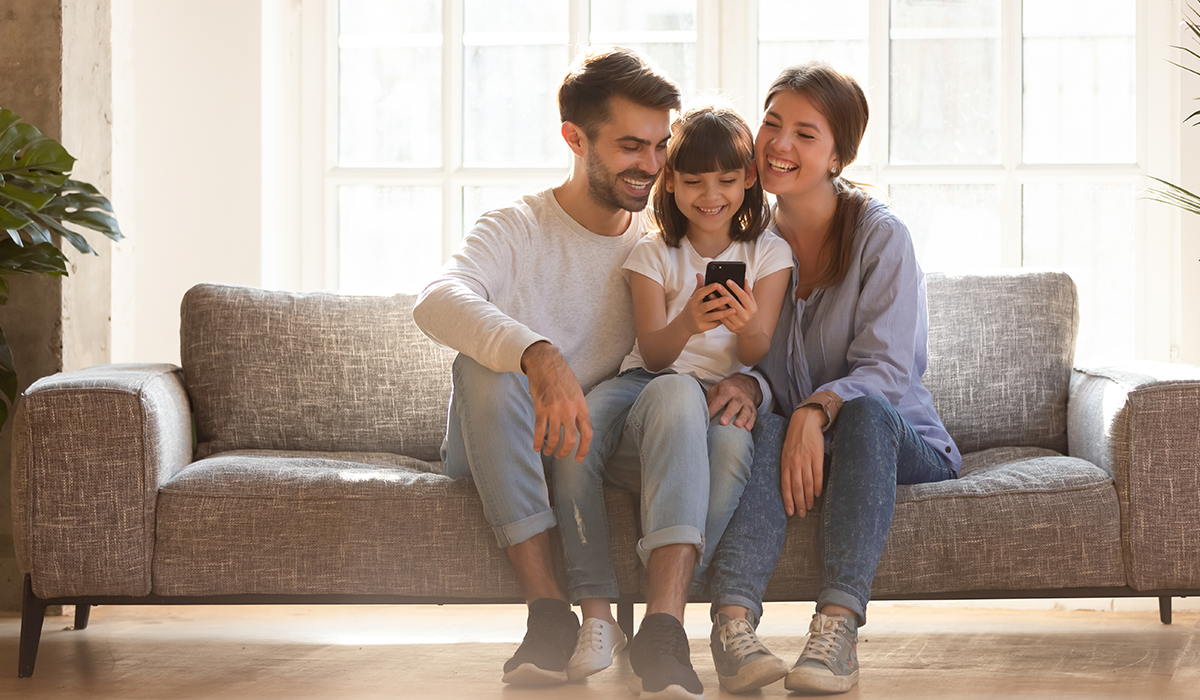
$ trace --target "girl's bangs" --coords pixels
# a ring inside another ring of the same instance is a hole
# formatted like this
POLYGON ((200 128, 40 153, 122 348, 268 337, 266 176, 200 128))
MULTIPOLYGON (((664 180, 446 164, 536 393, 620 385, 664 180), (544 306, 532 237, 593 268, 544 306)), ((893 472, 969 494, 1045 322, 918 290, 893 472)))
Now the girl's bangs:
POLYGON ((689 117, 672 137, 668 167, 677 172, 695 174, 741 170, 750 165, 753 160, 753 141, 746 132, 716 114, 707 113, 689 117))

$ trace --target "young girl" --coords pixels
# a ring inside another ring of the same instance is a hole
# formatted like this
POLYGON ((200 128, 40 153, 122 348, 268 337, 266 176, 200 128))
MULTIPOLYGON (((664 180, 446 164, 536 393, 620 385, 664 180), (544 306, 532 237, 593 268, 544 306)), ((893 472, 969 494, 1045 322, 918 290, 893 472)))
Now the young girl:
POLYGON ((608 529, 601 483, 608 481, 642 495, 642 534, 636 550, 645 565, 655 547, 684 543, 695 546, 698 563, 693 589, 703 585, 701 576, 738 502, 749 474, 753 445, 749 430, 709 417, 705 393, 720 380, 756 364, 767 354, 792 266, 791 249, 776 235, 763 232, 770 220, 754 162, 753 137, 745 121, 730 107, 706 106, 689 110, 674 122, 665 165, 653 193, 654 214, 659 230, 637 243, 623 267, 631 287, 637 339, 618 376, 592 389, 587 398, 594 435, 590 451, 579 464, 573 455, 556 460, 552 477, 569 579, 568 596, 581 604, 584 620, 567 674, 572 681, 606 668, 627 640, 612 619, 610 601, 619 593, 609 554, 608 529), (746 285, 703 284, 708 261, 746 262, 746 285), (694 484, 692 504, 654 502, 661 481, 694 484), (670 410, 638 411, 638 400, 671 391, 670 410), (637 446, 622 438, 627 420, 642 439, 637 446), (623 465, 641 465, 637 472, 623 465))

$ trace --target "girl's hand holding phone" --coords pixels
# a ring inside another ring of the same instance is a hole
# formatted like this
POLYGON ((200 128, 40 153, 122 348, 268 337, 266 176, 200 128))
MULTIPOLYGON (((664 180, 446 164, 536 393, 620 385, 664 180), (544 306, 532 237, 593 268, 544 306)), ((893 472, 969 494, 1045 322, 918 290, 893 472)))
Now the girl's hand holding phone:
POLYGON ((726 283, 728 291, 724 291, 724 297, 733 313, 726 317, 721 319, 721 323, 733 333, 739 335, 748 334, 752 335, 761 333, 761 325, 758 319, 758 307, 753 295, 751 286, 748 282, 744 290, 734 281, 730 281, 726 283))
POLYGON ((696 275, 697 286, 678 318, 684 328, 692 335, 706 332, 722 324, 725 318, 734 313, 729 304, 731 298, 720 283, 704 286, 704 276, 698 273, 696 275), (720 295, 706 301, 707 297, 715 292, 720 295))

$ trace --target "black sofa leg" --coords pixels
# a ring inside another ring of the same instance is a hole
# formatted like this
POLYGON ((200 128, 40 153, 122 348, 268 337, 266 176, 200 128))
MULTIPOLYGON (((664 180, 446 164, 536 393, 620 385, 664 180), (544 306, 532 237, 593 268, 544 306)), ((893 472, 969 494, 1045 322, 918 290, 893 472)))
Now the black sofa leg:
POLYGON ((75 613, 74 630, 82 630, 88 627, 90 616, 90 605, 82 604, 77 604, 75 613))
POLYGON ((1159 597, 1159 603, 1160 619, 1162 623, 1168 625, 1172 623, 1172 600, 1170 596, 1159 597))
POLYGON ((18 675, 21 679, 31 677, 33 673, 47 605, 33 594, 31 576, 27 574, 24 581, 24 589, 18 675))
POLYGON ((632 640, 634 633, 634 616, 633 603, 629 602, 617 601, 617 619, 618 625, 626 635, 628 639, 632 640))

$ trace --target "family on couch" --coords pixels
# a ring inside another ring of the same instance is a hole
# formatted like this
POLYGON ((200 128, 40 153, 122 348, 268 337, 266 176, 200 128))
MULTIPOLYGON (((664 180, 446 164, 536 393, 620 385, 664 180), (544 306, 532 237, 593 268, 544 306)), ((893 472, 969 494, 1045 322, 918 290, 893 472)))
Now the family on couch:
POLYGON ((557 93, 564 140, 575 156, 566 182, 483 216, 413 310, 423 332, 457 351, 443 458, 444 474, 474 479, 487 517, 516 574, 529 606, 527 636, 504 668, 505 683, 549 684, 581 679, 608 667, 627 641, 611 614, 611 601, 618 593, 609 559, 602 482, 640 493, 642 535, 636 550, 647 571, 646 615, 628 646, 632 692, 647 698, 703 698, 681 619, 689 595, 712 594, 712 656, 723 689, 743 693, 782 680, 792 691, 845 692, 859 680, 855 645, 894 510, 897 485, 954 479, 962 460, 924 388, 927 326, 924 278, 904 223, 840 173, 855 160, 869 115, 865 95, 854 79, 818 62, 787 68, 771 86, 756 137, 737 113, 723 106, 700 106, 671 119, 682 103, 677 85, 636 52, 617 48, 590 52, 573 65, 557 93), (808 642, 794 666, 772 655, 755 636, 767 584, 782 551, 788 516, 810 514, 821 496, 821 588, 808 642), (745 262, 745 281, 705 282, 709 261, 745 262), (556 526, 566 555, 568 589, 562 591, 551 557, 550 530, 556 526), (776 195, 774 211, 766 210, 764 191, 776 195), (582 627, 570 604, 581 605, 582 627))

